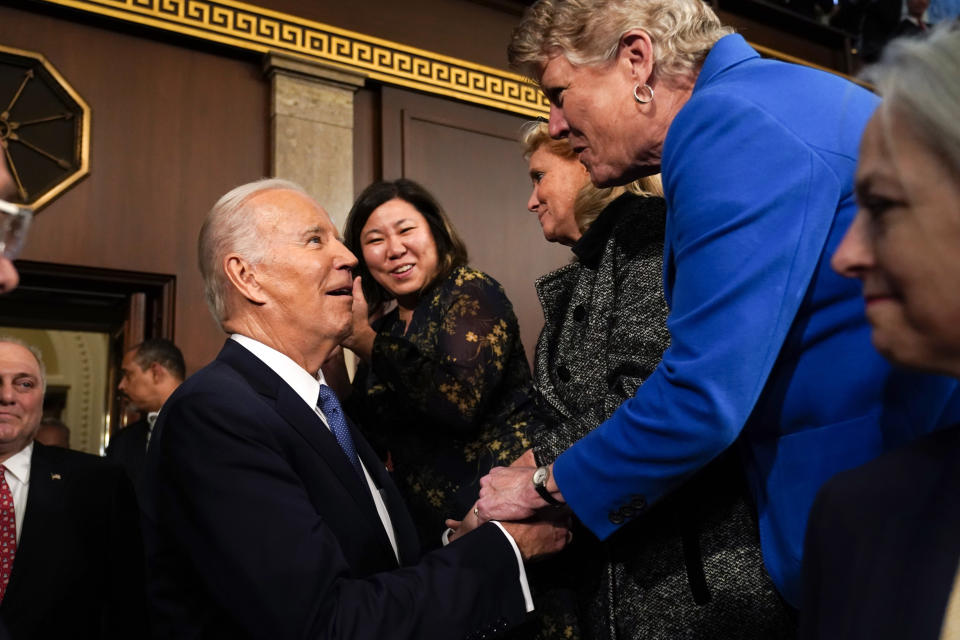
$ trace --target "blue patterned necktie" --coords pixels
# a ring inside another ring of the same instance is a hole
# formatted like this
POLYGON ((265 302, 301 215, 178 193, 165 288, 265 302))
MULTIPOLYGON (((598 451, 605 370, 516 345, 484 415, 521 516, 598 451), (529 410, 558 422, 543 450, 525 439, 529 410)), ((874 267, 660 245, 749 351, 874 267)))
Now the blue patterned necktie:
POLYGON ((317 404, 326 419, 331 431, 347 457, 361 478, 365 478, 360 464, 355 445, 340 404, 334 392, 329 386, 321 384, 317 404))

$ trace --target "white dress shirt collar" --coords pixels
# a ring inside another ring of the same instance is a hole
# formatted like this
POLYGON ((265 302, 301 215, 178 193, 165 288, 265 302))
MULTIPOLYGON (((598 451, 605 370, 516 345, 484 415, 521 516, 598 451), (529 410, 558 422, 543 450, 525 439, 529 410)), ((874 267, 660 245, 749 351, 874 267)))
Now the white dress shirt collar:
POLYGON ((286 355, 256 340, 240 334, 233 334, 229 337, 243 346, 276 373, 311 407, 315 407, 318 399, 320 385, 325 383, 322 371, 318 371, 316 378, 286 355))
POLYGON ((31 464, 33 447, 34 449, 33 440, 25 446, 25 447, 2 463, 6 468, 8 472, 14 476, 17 480, 25 485, 29 483, 31 464))
POLYGON ((16 539, 19 544, 27 503, 32 463, 33 441, 2 463, 6 468, 4 476, 12 495, 15 513, 16 539))

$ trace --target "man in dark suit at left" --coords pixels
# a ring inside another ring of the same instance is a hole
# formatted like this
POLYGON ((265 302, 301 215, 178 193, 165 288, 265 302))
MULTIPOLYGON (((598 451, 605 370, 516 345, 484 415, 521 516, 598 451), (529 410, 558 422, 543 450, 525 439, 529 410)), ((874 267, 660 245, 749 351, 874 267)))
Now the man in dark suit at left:
POLYGON ((152 338, 137 345, 125 352, 121 365, 121 380, 117 388, 145 415, 141 419, 127 426, 114 435, 106 450, 106 456, 124 467, 134 485, 138 490, 146 451, 155 422, 164 403, 185 379, 185 363, 181 352, 172 341, 161 338, 152 338))
POLYGON ((33 440, 41 422, 46 373, 38 352, 15 339, 0 337, 0 539, 0 616, 14 640, 133 638, 144 637, 143 559, 136 504, 131 486, 122 469, 98 457, 74 451, 41 445, 33 440))

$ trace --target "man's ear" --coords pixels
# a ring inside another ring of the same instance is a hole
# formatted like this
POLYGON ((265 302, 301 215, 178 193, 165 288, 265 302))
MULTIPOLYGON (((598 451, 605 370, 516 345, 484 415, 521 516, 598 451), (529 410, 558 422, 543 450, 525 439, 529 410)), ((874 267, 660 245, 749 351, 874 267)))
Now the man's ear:
POLYGON ((256 304, 263 304, 267 301, 264 293, 257 279, 257 274, 254 266, 241 256, 235 253, 231 253, 224 257, 224 272, 231 283, 244 298, 256 304))
POLYGON ((640 29, 632 29, 623 34, 620 39, 618 47, 618 61, 629 66, 634 82, 640 85, 648 83, 653 73, 653 51, 651 38, 647 32, 640 29))
POLYGON ((158 362, 150 363, 149 368, 152 379, 155 384, 159 382, 163 377, 166 373, 166 370, 158 362))

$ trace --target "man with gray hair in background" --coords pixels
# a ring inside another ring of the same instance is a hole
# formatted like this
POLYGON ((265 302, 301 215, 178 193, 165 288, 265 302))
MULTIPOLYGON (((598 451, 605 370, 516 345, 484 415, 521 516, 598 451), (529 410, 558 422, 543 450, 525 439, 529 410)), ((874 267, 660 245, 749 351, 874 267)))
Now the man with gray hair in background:
POLYGON ((343 245, 327 213, 296 184, 272 178, 239 187, 222 197, 209 213, 200 234, 199 257, 209 306, 229 338, 216 360, 183 383, 164 406, 148 451, 142 493, 148 565, 148 589, 155 637, 226 638, 346 638, 361 640, 487 637, 523 619, 532 604, 521 559, 558 551, 566 542, 567 528, 558 522, 489 523, 421 559, 413 523, 382 463, 345 417, 320 368, 351 329, 356 259, 343 245))
POLYGON ((120 468, 96 456, 33 442, 41 423, 46 374, 39 351, 16 339, 0 337, 0 510, 0 617, 14 640, 39 638, 122 639, 145 637, 143 559, 136 502, 129 482, 120 468))

